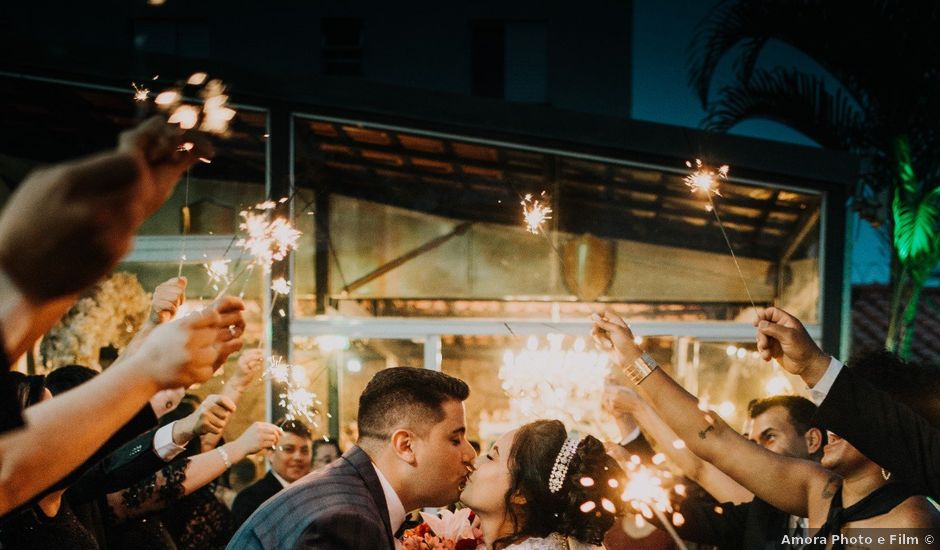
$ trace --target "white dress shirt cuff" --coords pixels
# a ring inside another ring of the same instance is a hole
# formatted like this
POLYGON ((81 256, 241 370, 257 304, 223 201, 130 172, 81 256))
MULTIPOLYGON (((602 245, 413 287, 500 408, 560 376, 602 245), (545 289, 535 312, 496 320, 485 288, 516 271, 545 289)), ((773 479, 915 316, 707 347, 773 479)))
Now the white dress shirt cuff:
POLYGON ((173 427, 176 422, 172 422, 158 430, 155 435, 153 443, 154 450, 161 459, 167 462, 171 461, 187 448, 174 443, 172 435, 173 427))
POLYGON ((639 437, 641 433, 640 427, 636 427, 636 428, 620 440, 619 445, 624 446, 628 445, 639 437))
POLYGON ((810 389, 811 399, 818 407, 824 401, 837 377, 844 365, 833 356, 825 373, 816 385, 810 389))

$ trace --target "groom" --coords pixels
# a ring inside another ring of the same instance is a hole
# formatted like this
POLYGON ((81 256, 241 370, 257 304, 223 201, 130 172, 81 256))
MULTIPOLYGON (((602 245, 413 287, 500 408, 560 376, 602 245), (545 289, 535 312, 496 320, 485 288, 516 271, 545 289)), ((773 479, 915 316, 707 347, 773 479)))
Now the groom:
POLYGON ((359 442, 329 467, 307 475, 263 504, 241 527, 228 545, 228 549, 282 549, 391 550, 395 548, 393 535, 402 524, 408 511, 424 507, 439 507, 455 502, 472 469, 475 452, 466 439, 464 401, 470 393, 465 382, 442 373, 418 368, 398 367, 383 370, 376 374, 360 396, 358 416, 359 442))

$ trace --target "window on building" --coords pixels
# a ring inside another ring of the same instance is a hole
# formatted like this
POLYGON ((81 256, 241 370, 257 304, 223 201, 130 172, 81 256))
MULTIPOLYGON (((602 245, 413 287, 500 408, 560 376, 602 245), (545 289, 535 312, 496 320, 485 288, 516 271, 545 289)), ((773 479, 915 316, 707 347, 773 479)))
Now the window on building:
POLYGON ((542 102, 547 101, 547 35, 545 22, 480 20, 473 23, 472 38, 472 95, 484 97, 503 98, 511 101, 542 102))
POLYGON ((474 96, 498 98, 504 97, 505 91, 505 27, 503 21, 487 20, 482 20, 473 22, 472 33, 472 92, 474 96))
POLYGON ((137 51, 144 53, 173 55, 192 58, 209 58, 209 35, 207 22, 203 20, 151 19, 135 19, 134 26, 134 46, 137 51))
POLYGON ((362 18, 348 17, 336 17, 334 18, 322 18, 321 23, 322 46, 321 51, 321 65, 322 73, 326 75, 351 76, 358 76, 362 74, 362 44, 363 22, 362 18))

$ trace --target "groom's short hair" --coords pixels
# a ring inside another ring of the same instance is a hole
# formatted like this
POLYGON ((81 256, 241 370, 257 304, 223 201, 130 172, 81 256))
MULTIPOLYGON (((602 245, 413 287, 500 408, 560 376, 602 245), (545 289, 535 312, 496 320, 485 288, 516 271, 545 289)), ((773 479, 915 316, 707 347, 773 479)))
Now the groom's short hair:
POLYGON ((409 367, 395 367, 379 371, 367 385, 359 399, 358 424, 360 440, 367 438, 382 440, 388 439, 396 428, 408 426, 413 429, 423 431, 425 427, 438 423, 444 419, 443 403, 450 400, 465 401, 469 395, 469 388, 464 381, 440 372, 426 369, 409 367))

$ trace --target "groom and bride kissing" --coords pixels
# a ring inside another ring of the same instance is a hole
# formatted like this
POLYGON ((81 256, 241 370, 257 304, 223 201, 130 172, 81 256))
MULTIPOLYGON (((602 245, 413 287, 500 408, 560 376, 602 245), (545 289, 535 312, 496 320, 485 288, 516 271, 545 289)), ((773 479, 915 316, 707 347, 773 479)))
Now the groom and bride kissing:
POLYGON ((373 377, 360 396, 358 416, 359 438, 357 444, 328 467, 305 476, 264 503, 245 523, 231 540, 228 549, 279 549, 392 550, 396 547, 395 535, 409 511, 427 507, 444 507, 460 501, 479 517, 485 544, 488 550, 526 549, 563 550, 596 547, 614 523, 620 501, 617 487, 625 476, 613 458, 606 454, 603 444, 593 436, 575 437, 558 420, 537 420, 501 436, 486 454, 478 457, 467 440, 464 403, 470 392, 466 382, 443 373, 419 368, 399 367, 382 370, 373 377), (590 510, 584 510, 586 503, 594 503, 590 510))

